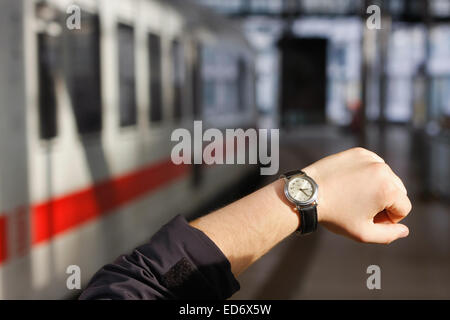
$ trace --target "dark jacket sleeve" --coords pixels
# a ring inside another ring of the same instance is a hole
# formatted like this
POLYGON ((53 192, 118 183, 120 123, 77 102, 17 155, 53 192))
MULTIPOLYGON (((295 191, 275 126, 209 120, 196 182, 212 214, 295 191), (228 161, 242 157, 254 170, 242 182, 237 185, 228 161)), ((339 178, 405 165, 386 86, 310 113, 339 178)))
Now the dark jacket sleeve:
POLYGON ((148 243, 136 248, 131 254, 120 256, 114 263, 106 265, 97 272, 81 295, 79 299, 226 299, 239 290, 240 286, 231 271, 230 263, 221 251, 208 236, 199 230, 190 226, 182 216, 177 216, 157 232, 148 243))

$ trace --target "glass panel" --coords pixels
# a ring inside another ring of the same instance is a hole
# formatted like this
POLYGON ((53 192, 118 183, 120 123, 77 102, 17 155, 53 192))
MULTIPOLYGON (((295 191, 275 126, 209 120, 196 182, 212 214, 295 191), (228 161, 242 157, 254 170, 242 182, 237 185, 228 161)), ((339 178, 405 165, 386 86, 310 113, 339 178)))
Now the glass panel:
POLYGON ((36 15, 41 27, 37 37, 37 54, 38 76, 38 102, 39 124, 39 134, 41 139, 50 139, 57 136, 57 112, 56 81, 57 75, 61 73, 61 61, 62 51, 61 42, 62 29, 61 25, 62 21, 62 13, 53 7, 46 4, 41 3, 36 5, 36 15))
POLYGON ((50 139, 57 136, 57 106, 55 84, 55 77, 58 66, 58 59, 60 52, 59 39, 51 36, 45 33, 40 33, 38 36, 38 58, 39 98, 38 103, 39 115, 40 135, 41 139, 50 139))
POLYGON ((122 24, 119 24, 118 31, 119 62, 119 78, 120 126, 123 127, 137 124, 136 90, 135 79, 135 62, 134 39, 134 31, 133 27, 122 24))
POLYGON ((161 56, 161 40, 159 36, 154 34, 149 34, 149 47, 150 69, 150 121, 155 122, 162 120, 162 79, 161 56))
POLYGON ((102 125, 102 113, 100 63, 100 26, 98 16, 83 12, 81 24, 83 27, 79 30, 68 30, 66 44, 68 60, 68 78, 71 100, 79 132, 82 134, 92 133, 101 131, 102 125))
POLYGON ((175 40, 172 44, 172 63, 173 67, 172 70, 172 81, 174 92, 173 91, 174 97, 173 103, 174 111, 174 118, 178 120, 182 117, 182 98, 185 76, 185 69, 183 54, 183 48, 179 41, 175 40))

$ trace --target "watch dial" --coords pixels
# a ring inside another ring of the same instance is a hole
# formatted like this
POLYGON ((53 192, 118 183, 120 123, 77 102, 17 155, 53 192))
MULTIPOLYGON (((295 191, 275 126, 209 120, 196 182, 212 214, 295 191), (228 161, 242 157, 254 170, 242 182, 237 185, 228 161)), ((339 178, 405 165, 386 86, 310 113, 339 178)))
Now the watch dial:
POLYGON ((301 177, 297 177, 289 181, 288 188, 288 192, 291 198, 301 202, 305 202, 311 199, 312 195, 313 197, 314 190, 312 185, 308 180, 301 177))

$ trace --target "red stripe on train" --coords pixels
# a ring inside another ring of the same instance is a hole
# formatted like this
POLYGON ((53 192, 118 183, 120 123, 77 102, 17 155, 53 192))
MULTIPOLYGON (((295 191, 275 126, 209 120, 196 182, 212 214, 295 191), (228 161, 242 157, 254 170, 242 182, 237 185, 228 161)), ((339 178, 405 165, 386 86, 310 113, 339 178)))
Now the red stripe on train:
POLYGON ((175 165, 169 159, 141 169, 135 172, 110 180, 98 183, 93 186, 69 195, 58 198, 36 205, 32 207, 32 241, 33 245, 42 243, 50 240, 57 235, 77 227, 82 224, 108 214, 113 210, 122 206, 187 174, 189 169, 189 165, 175 165))
POLYGON ((8 255, 7 235, 7 220, 6 216, 0 216, 0 264, 7 259, 8 255))

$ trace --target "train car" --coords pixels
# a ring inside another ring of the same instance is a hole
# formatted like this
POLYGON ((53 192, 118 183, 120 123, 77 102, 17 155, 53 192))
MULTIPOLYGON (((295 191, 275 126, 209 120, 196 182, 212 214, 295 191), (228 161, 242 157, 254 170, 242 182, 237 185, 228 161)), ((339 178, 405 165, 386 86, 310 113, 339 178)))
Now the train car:
POLYGON ((0 37, 2 45, 0 52, 0 299, 57 299, 75 296, 79 291, 70 291, 66 282, 74 265, 81 273, 81 282, 84 286, 96 270, 119 255, 146 241, 159 227, 175 215, 188 213, 214 197, 223 189, 236 183, 256 167, 251 165, 175 165, 171 160, 171 134, 177 127, 192 129, 194 119, 203 120, 203 127, 228 128, 248 128, 256 126, 256 111, 254 99, 254 53, 245 40, 238 26, 187 1, 121 0, 9 0, 0 2, 0 37))

